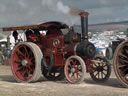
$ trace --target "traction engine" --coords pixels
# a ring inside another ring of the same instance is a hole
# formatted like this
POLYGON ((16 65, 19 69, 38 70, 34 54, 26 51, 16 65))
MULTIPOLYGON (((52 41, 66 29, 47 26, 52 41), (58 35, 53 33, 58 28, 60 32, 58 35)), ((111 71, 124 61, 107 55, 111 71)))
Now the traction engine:
POLYGON ((25 26, 15 27, 3 28, 3 31, 12 31, 16 32, 13 35, 15 39, 16 42, 17 40, 17 31, 19 30, 23 30, 26 35, 26 41, 22 42, 17 42, 12 53, 11 58, 11 68, 15 79, 19 82, 34 82, 38 80, 42 75, 48 80, 61 80, 65 78, 71 83, 78 83, 82 82, 85 78, 85 73, 88 72, 94 81, 98 82, 102 82, 107 81, 109 77, 111 72, 111 67, 104 57, 100 56, 95 56, 96 51, 95 47, 92 43, 88 41, 88 12, 82 12, 81 14, 80 12, 81 22, 81 27, 82 31, 81 34, 76 32, 73 28, 59 22, 48 22, 38 25, 25 26), (67 32, 63 31, 65 30, 69 30, 67 32))

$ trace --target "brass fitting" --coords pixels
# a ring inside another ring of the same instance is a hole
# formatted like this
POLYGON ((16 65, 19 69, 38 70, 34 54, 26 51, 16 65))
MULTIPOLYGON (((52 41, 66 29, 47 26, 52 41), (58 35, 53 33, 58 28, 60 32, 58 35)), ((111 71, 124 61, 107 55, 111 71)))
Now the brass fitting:
POLYGON ((82 17, 88 17, 89 13, 87 12, 81 12, 79 15, 82 17))

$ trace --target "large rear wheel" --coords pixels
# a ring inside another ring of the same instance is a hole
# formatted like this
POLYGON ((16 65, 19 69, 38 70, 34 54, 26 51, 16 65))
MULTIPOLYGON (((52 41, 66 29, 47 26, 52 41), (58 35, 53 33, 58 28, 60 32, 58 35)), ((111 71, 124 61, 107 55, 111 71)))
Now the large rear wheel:
POLYGON ((82 82, 85 78, 85 74, 86 70, 85 64, 82 58, 78 56, 70 56, 66 61, 64 71, 66 78, 70 83, 78 83, 82 82))
POLYGON ((123 42, 117 47, 117 48, 114 55, 113 65, 114 71, 117 77, 117 78, 120 82, 120 83, 126 87, 128 87, 128 40, 123 42))
POLYGON ((39 79, 41 75, 41 60, 43 57, 42 53, 40 49, 36 44, 28 42, 23 42, 25 43, 21 43, 17 45, 16 45, 15 49, 13 51, 11 58, 11 67, 13 75, 16 80, 16 81, 21 82, 33 82, 39 79))

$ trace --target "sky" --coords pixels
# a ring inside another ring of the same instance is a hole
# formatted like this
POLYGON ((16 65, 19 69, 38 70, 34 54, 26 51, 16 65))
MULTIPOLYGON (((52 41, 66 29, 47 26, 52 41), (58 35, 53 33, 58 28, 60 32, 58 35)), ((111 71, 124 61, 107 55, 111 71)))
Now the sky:
POLYGON ((78 15, 74 15, 70 14, 70 10, 73 8, 78 8, 86 11, 89 12, 89 24, 94 24, 112 22, 124 21, 128 20, 128 0, 0 0, 0 25, 1 27, 12 26, 18 26, 25 25, 38 24, 50 21, 60 21, 65 23, 69 25, 78 24, 80 24, 80 18, 78 15))

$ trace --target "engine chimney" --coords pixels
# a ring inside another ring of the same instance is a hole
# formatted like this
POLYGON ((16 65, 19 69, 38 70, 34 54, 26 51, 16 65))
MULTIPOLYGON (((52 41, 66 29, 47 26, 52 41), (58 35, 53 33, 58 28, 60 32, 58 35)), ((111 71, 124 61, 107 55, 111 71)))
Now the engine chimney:
POLYGON ((88 17, 89 13, 87 12, 81 12, 80 14, 81 18, 81 22, 82 36, 82 40, 88 40, 88 17))

